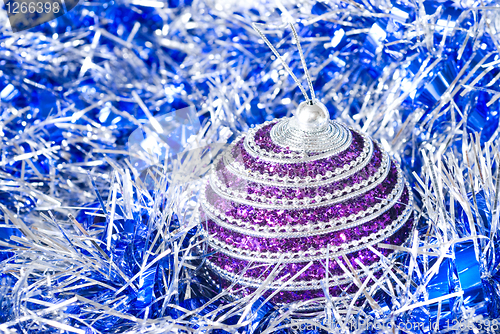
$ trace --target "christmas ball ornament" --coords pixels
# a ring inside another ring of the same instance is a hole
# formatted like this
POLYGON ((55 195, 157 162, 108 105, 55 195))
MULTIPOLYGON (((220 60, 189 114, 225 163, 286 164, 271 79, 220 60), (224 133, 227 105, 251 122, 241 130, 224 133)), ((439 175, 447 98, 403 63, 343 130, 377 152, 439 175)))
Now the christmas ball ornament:
POLYGON ((379 244, 400 245, 406 241, 413 226, 411 192, 397 163, 370 137, 329 118, 328 109, 315 98, 311 88, 312 98, 301 103, 292 116, 273 120, 257 126, 235 140, 215 162, 202 192, 202 210, 209 250, 213 255, 206 260, 210 274, 237 296, 251 293, 266 283, 265 295, 278 304, 314 299, 320 301, 327 291, 332 297, 348 296, 356 292, 366 279, 373 280, 381 276, 383 268, 378 254, 388 255, 396 247, 384 247, 379 244))

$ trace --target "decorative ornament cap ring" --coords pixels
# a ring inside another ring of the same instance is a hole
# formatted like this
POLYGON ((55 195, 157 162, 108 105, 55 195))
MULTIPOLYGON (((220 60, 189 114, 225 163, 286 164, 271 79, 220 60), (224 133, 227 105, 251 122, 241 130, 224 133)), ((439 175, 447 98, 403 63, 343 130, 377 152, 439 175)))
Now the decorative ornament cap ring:
POLYGON ((305 101, 299 104, 298 108, 294 113, 291 126, 298 128, 304 131, 319 130, 327 126, 329 122, 329 113, 325 105, 320 102, 316 100, 314 102, 310 101, 305 101))
POLYGON ((270 134, 272 142, 281 147, 296 151, 311 153, 340 152, 345 149, 351 144, 352 136, 349 130, 344 126, 334 121, 329 119, 329 113, 325 105, 316 100, 312 104, 311 100, 300 103, 292 118, 285 118, 275 124, 272 128, 270 134))

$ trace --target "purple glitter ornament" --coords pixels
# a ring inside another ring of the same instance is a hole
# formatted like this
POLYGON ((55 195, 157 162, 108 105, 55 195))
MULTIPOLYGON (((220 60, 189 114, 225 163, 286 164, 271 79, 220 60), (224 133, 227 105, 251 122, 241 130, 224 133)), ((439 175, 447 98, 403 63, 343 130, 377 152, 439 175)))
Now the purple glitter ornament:
POLYGON ((223 287, 231 287, 233 295, 247 295, 265 283, 272 301, 281 304, 323 297, 325 282, 332 298, 357 293, 359 283, 352 280, 353 275, 361 280, 370 279, 367 288, 373 286, 373 277, 380 277, 379 256, 372 251, 373 247, 382 255, 389 255, 393 250, 377 247, 382 243, 398 246, 404 243, 413 228, 411 192, 398 165, 372 139, 329 118, 329 112, 323 104, 316 100, 311 86, 311 100, 297 81, 306 98, 299 106, 293 116, 266 122, 238 138, 214 163, 202 195, 202 215, 210 252, 215 254, 206 261, 212 277, 220 278, 223 287), (269 283, 268 276, 278 268, 278 272, 269 283), (367 269, 374 275, 370 278, 367 269))
MULTIPOLYGON (((413 226, 411 215, 411 192, 405 183, 398 165, 383 152, 380 146, 367 137, 334 121, 326 119, 319 127, 309 129, 297 122, 298 116, 264 123, 240 138, 215 162, 213 170, 207 181, 202 200, 203 215, 206 219, 205 227, 209 240, 209 249, 216 254, 207 260, 211 274, 222 278, 223 286, 230 286, 232 282, 239 282, 232 288, 236 294, 250 293, 262 284, 278 262, 282 268, 269 288, 270 293, 291 277, 296 276, 293 281, 272 297, 272 301, 280 304, 307 299, 322 297, 321 282, 328 275, 330 295, 334 297, 357 292, 357 287, 338 263, 349 264, 360 278, 367 276, 358 262, 375 272, 380 258, 367 248, 382 243, 400 245, 406 240, 413 226), (263 151, 256 155, 256 149, 263 151)), ((321 110, 325 107, 317 101, 301 111, 314 113, 316 108, 321 110)), ((382 255, 389 255, 391 251, 380 248, 382 255)))

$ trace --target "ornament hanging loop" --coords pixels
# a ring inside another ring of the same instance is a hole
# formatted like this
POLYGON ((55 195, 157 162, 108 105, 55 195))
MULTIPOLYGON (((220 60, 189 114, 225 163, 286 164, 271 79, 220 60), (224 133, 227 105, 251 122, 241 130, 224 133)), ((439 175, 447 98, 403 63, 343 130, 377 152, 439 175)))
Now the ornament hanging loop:
POLYGON ((265 35, 263 31, 259 29, 258 25, 263 25, 255 22, 252 25, 253 29, 257 32, 274 54, 281 62, 284 67, 293 79, 301 91, 305 98, 307 104, 312 105, 316 104, 316 99, 311 77, 308 70, 297 32, 295 28, 292 23, 289 23, 293 35, 296 42, 301 60, 302 65, 307 79, 311 95, 310 99, 306 91, 300 82, 291 69, 287 64, 283 58, 276 49, 271 43, 265 35))
POLYGON ((310 91, 311 95, 311 99, 309 100, 309 104, 313 105, 314 104, 316 99, 311 77, 309 73, 303 52, 301 46, 297 32, 295 28, 291 22, 290 24, 289 24, 295 39, 301 60, 304 71, 306 76, 310 91))

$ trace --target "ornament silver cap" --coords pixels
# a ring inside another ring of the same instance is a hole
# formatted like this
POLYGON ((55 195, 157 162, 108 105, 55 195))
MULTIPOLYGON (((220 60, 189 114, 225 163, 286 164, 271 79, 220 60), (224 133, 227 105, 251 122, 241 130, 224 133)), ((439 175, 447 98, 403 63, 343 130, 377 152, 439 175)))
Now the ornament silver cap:
POLYGON ((345 148, 350 145, 352 138, 350 131, 344 126, 330 119, 326 106, 317 100, 313 103, 309 100, 301 103, 295 112, 293 117, 283 119, 273 126, 270 133, 271 139, 274 143, 282 147, 288 148, 293 151, 299 151, 309 153, 322 153, 334 150, 338 151, 341 148, 345 148))

